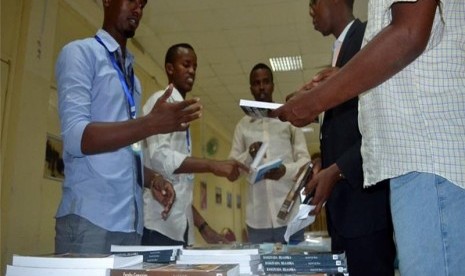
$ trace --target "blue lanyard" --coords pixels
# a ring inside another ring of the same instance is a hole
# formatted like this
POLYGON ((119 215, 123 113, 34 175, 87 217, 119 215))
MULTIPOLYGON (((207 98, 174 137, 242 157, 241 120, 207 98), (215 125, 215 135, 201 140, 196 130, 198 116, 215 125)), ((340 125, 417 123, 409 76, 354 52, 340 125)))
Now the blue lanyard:
POLYGON ((136 110, 135 103, 133 95, 134 83, 134 75, 133 70, 131 73, 130 80, 132 89, 130 89, 126 79, 122 71, 118 65, 114 55, 108 49, 104 44, 100 38, 96 35, 95 38, 107 51, 109 53, 110 59, 113 65, 113 66, 117 72, 123 89, 127 99, 129 106, 129 108, 131 119, 135 119, 136 117, 136 110))
POLYGON ((188 127, 186 130, 187 149, 189 154, 191 154, 190 138, 190 132, 188 127))

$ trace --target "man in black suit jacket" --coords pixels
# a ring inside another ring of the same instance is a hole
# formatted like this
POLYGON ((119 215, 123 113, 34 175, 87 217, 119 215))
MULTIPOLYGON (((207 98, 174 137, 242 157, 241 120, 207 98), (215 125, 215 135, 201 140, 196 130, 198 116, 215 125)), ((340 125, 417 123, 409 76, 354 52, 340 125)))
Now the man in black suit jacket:
MULTIPOLYGON (((369 188, 363 188, 362 158, 360 150, 361 144, 361 136, 358 126, 358 96, 330 109, 324 113, 320 139, 321 160, 314 160, 316 169, 321 169, 312 179, 310 185, 326 191, 328 198, 326 205, 328 230, 332 240, 332 250, 341 250, 346 252, 348 263, 349 275, 354 276, 364 275, 371 276, 394 275, 394 267, 395 249, 389 205, 389 182, 376 185, 369 188)), ((340 47, 336 46, 333 55, 338 55, 333 60, 332 68, 325 70, 308 85, 316 85, 331 73, 348 62, 360 49, 366 25, 353 16, 353 0, 310 0, 310 13, 315 29, 325 36, 334 35, 338 40, 340 47)))

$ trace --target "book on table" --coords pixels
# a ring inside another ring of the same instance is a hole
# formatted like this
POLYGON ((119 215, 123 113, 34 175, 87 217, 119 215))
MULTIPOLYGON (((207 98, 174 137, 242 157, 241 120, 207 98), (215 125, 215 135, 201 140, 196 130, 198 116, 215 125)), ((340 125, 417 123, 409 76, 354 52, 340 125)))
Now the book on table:
POLYGON ((111 252, 116 255, 121 256, 143 255, 143 262, 156 263, 167 263, 176 261, 183 247, 182 245, 176 246, 131 246, 111 245, 111 252))
POLYGON ((269 111, 273 110, 280 107, 283 104, 276 103, 257 101, 241 99, 239 103, 239 105, 246 115, 256 118, 259 118, 268 117, 269 111))
POLYGON ((181 275, 186 276, 240 276, 239 267, 237 264, 165 264, 143 263, 130 267, 118 268, 110 269, 110 272, 109 276, 143 275, 146 276, 177 276, 181 275))
POLYGON ((109 276, 109 268, 59 268, 37 267, 32 267, 7 265, 6 272, 5 276, 67 276, 109 276))
POLYGON ((322 262, 326 261, 343 260, 347 259, 344 252, 316 252, 312 250, 308 250, 304 249, 303 250, 291 249, 290 251, 284 252, 269 253, 261 254, 260 257, 262 261, 269 260, 277 260, 300 261, 318 261, 322 262))
POLYGON ((138 264, 143 262, 143 257, 138 255, 126 257, 122 256, 103 254, 86 254, 67 253, 63 254, 54 254, 30 256, 20 255, 13 255, 12 266, 33 267, 58 268, 111 268, 127 266, 138 264))
POLYGON ((282 163, 282 159, 278 158, 273 160, 262 163, 265 157, 268 146, 268 142, 262 142, 262 143, 253 160, 250 166, 250 173, 248 179, 249 183, 254 184, 264 179, 266 173, 273 169, 279 168, 282 163))
POLYGON ((252 244, 222 244, 218 245, 196 246, 183 249, 176 264, 206 264, 213 263, 218 264, 222 263, 227 264, 238 264, 240 273, 243 274, 255 274, 258 272, 258 268, 260 261, 260 245, 252 244))
POLYGON ((250 254, 225 254, 203 255, 183 255, 181 254, 175 264, 234 264, 239 265, 239 270, 241 274, 256 274, 258 271, 258 267, 260 263, 260 259, 259 255, 250 254))
POLYGON ((138 252, 147 251, 168 250, 179 250, 183 249, 183 245, 155 245, 157 246, 151 245, 111 245, 111 252, 138 252))
POLYGON ((260 255, 262 270, 267 274, 300 274, 323 273, 330 275, 343 275, 347 273, 347 260, 344 252, 316 251, 310 249, 306 246, 294 245, 286 245, 282 251, 263 254, 260 255))
POLYGON ((251 254, 260 254, 260 245, 258 244, 230 243, 232 244, 212 244, 205 246, 193 246, 184 248, 180 251, 182 255, 215 255, 240 254, 244 255, 251 254))
POLYGON ((142 263, 143 257, 138 255, 126 257, 113 255, 99 254, 81 254, 67 253, 65 254, 53 254, 28 256, 24 255, 13 255, 12 264, 7 266, 6 276, 40 276, 44 275, 51 276, 79 276, 83 275, 90 276, 107 276, 110 268, 114 268, 134 265, 142 263))
POLYGON ((263 266, 265 274, 275 273, 286 274, 293 274, 314 273, 325 273, 329 274, 342 273, 347 273, 347 267, 315 267, 311 266, 301 267, 271 267, 263 266))
POLYGON ((308 260, 302 259, 303 260, 295 259, 264 259, 266 260, 261 260, 262 265, 271 267, 275 266, 288 267, 292 266, 301 267, 309 266, 320 267, 326 267, 330 266, 339 267, 346 267, 347 263, 346 259, 338 260, 329 260, 331 259, 324 260, 312 259, 308 260))

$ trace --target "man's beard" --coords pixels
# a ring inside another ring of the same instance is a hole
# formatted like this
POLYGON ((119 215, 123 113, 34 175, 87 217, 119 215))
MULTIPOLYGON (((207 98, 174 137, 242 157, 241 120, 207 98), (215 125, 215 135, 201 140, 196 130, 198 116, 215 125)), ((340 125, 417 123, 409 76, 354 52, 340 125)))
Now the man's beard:
POLYGON ((124 34, 126 38, 130 38, 134 37, 135 33, 135 31, 133 30, 126 30, 125 29, 124 34))

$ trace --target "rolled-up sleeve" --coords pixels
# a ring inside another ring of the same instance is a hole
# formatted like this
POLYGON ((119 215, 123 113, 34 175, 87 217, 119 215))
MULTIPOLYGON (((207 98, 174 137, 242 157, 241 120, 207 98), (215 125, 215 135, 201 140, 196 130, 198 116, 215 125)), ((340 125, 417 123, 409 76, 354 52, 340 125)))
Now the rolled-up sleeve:
POLYGON ((91 120, 91 92, 93 73, 92 65, 94 62, 88 59, 85 54, 83 49, 73 44, 65 46, 59 56, 56 67, 56 78, 58 85, 58 91, 59 111, 61 122, 62 135, 64 143, 64 150, 75 157, 83 156, 81 149, 81 143, 84 130, 91 120))

